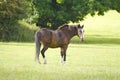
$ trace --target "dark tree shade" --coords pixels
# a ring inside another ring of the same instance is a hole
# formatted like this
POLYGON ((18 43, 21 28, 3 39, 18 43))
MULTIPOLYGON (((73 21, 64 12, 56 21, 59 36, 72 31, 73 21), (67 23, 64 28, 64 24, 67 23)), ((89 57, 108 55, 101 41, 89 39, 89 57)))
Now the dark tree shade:
POLYGON ((9 39, 12 35, 16 33, 17 31, 16 27, 13 25, 16 24, 18 20, 24 18, 22 17, 26 17, 26 14, 25 14, 27 10, 26 11, 27 4, 26 6, 26 1, 24 0, 0 0, 0 40, 3 40, 7 41, 5 40, 9 41, 9 39))
POLYGON ((51 28, 51 29, 55 29, 59 26, 65 23, 68 23, 69 21, 76 22, 80 20, 83 20, 84 18, 87 14, 91 14, 93 16, 96 12, 99 15, 104 15, 104 11, 105 12, 109 10, 118 10, 116 11, 120 12, 120 0, 33 0, 32 4, 34 12, 33 16, 34 15, 38 14, 37 15, 38 19, 36 23, 37 23, 37 26, 51 28))

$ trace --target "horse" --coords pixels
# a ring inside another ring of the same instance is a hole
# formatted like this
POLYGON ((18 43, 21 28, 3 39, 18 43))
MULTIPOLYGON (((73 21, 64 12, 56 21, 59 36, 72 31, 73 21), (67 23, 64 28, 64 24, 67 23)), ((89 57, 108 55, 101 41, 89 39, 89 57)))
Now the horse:
POLYGON ((35 57, 35 61, 36 59, 39 64, 41 63, 39 59, 40 49, 42 43, 43 45, 43 49, 41 51, 42 56, 44 60, 44 64, 48 63, 47 62, 47 61, 45 57, 45 51, 49 48, 61 48, 61 53, 60 51, 61 55, 61 62, 62 64, 66 63, 66 51, 68 47, 68 45, 70 42, 71 38, 77 35, 81 40, 82 41, 84 41, 84 31, 83 29, 84 25, 82 25, 78 24, 74 25, 65 24, 59 27, 59 28, 55 30, 51 30, 46 28, 43 28, 37 31, 36 30, 35 37, 36 50, 35 57))

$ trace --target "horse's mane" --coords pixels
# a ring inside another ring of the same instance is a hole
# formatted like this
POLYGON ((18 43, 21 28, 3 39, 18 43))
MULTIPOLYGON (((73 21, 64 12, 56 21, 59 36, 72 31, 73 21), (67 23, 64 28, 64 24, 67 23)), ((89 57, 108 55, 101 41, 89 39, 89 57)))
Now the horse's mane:
POLYGON ((64 24, 59 27, 57 28, 59 29, 63 29, 69 26, 67 25, 69 24, 64 24))

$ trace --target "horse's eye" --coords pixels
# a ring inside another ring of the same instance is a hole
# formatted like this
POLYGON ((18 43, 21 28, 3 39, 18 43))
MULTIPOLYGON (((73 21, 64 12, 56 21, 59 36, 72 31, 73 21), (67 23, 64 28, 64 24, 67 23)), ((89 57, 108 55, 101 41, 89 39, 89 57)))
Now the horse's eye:
POLYGON ((84 33, 84 30, 82 29, 81 28, 79 32, 81 33, 84 33))
POLYGON ((81 33, 82 33, 81 29, 80 32, 81 33))
POLYGON ((82 33, 82 30, 80 30, 80 33, 82 33))

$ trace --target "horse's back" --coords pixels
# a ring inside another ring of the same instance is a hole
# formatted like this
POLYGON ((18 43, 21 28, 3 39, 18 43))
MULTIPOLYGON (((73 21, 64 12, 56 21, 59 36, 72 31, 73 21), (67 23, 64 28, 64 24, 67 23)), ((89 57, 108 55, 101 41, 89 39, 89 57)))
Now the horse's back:
POLYGON ((63 45, 68 43, 67 41, 66 43, 66 38, 62 31, 60 30, 55 30, 55 31, 44 28, 42 29, 41 29, 38 31, 36 32, 39 33, 40 37, 40 41, 44 44, 43 45, 53 48, 57 47, 61 47, 63 45))
POLYGON ((52 31, 48 29, 44 28, 39 30, 35 33, 38 34, 40 37, 40 41, 44 43, 44 42, 48 42, 46 43, 50 42, 51 37, 52 35, 52 31))

